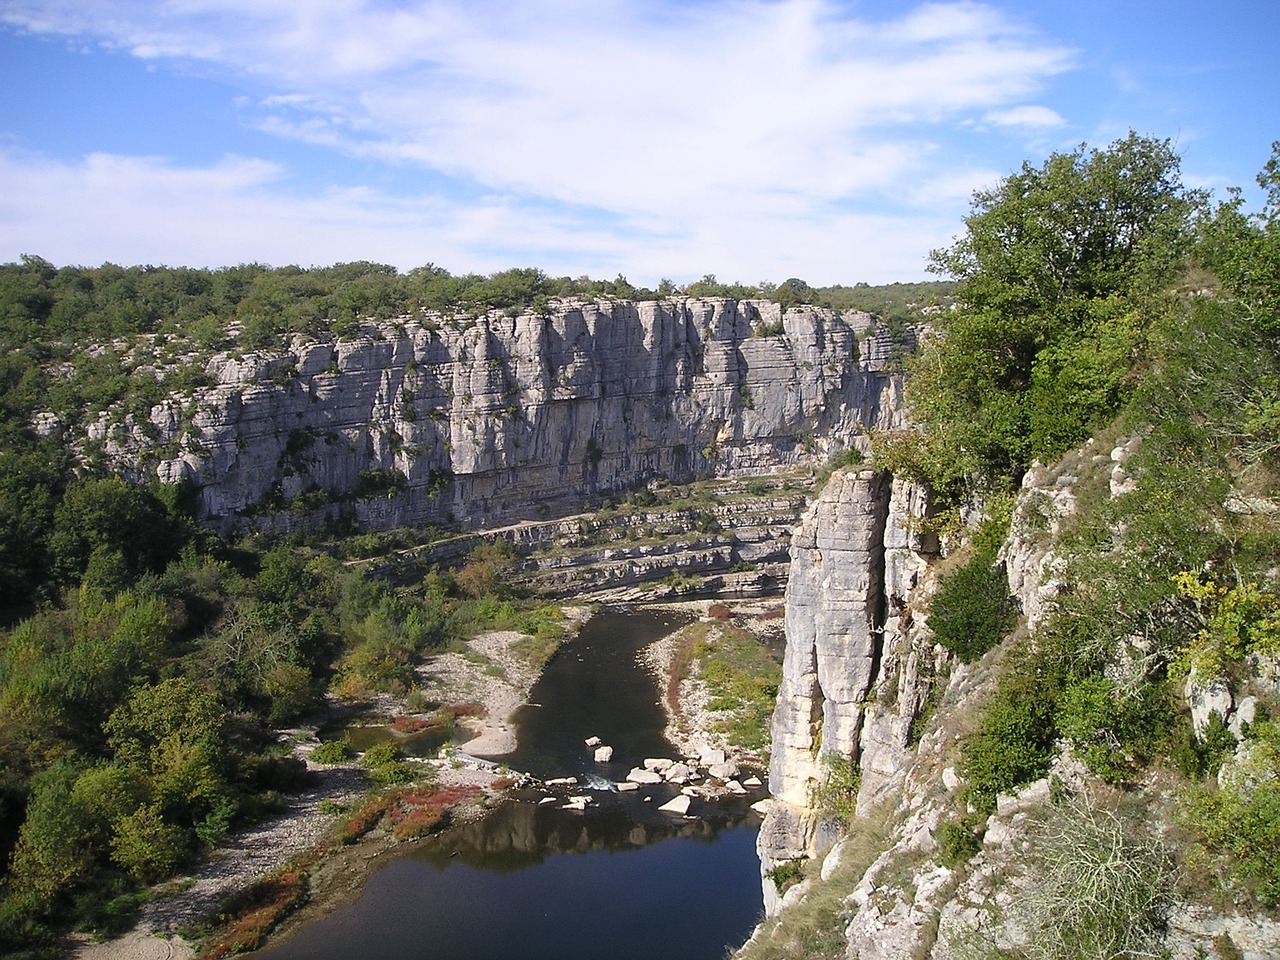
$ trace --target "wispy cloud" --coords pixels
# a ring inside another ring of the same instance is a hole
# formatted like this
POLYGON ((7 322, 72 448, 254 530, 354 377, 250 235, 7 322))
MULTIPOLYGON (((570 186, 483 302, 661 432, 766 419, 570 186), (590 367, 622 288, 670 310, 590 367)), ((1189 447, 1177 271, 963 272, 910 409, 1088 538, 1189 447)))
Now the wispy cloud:
POLYGON ((992 111, 984 116, 985 121, 996 126, 1040 129, 1058 127, 1064 125, 1066 121, 1059 113, 1047 107, 1036 105, 1025 105, 1007 109, 992 111))
MULTIPOLYGON (((679 238, 663 247, 666 271, 715 269, 735 275, 779 275, 794 255, 828 262, 832 236, 846 242, 852 229, 888 229, 905 244, 918 240, 924 222, 907 210, 900 226, 847 213, 851 204, 879 210, 944 179, 938 163, 967 165, 930 150, 934 126, 969 122, 1042 128, 1063 123, 1052 108, 1022 105, 1073 63, 1072 51, 1022 29, 992 7, 974 3, 928 3, 888 21, 828 0, 720 0, 704 3, 586 0, 386 3, 349 0, 172 0, 162 5, 136 0, 11 0, 0 15, 18 29, 83 38, 153 61, 195 61, 270 91, 243 106, 247 123, 270 134, 430 174, 433 192, 442 178, 483 197, 485 217, 470 217, 448 194, 370 199, 310 197, 306 204, 336 203, 341 216, 400 208, 411 221, 428 211, 434 234, 462 220, 471 223, 476 247, 502 248, 504 229, 528 235, 532 250, 580 248, 575 233, 599 244, 597 260, 647 261, 640 245, 656 236, 679 238)), ((283 184, 290 171, 275 171, 274 180, 231 190, 290 217, 283 184)), ((62 168, 63 177, 88 176, 89 163, 62 168)))

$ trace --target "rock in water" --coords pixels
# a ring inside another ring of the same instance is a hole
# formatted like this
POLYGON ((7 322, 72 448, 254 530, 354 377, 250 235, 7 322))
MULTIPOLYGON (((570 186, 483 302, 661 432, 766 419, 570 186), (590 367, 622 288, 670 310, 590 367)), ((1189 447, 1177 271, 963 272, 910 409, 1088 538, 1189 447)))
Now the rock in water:
POLYGON ((687 796, 682 794, 661 805, 658 809, 662 811, 683 816, 687 815, 691 804, 691 799, 687 796))

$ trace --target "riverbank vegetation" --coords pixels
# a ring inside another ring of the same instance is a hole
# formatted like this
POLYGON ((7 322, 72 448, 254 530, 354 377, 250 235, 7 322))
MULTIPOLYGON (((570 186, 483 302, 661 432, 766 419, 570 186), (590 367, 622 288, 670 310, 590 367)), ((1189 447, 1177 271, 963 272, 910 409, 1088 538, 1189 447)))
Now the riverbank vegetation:
MULTIPOLYGON (((271 729, 317 712, 328 692, 354 702, 383 692, 404 698, 414 687, 413 667, 425 652, 449 648, 475 631, 514 624, 531 633, 529 657, 540 661, 561 632, 557 612, 517 597, 495 576, 493 551, 477 551, 452 571, 434 571, 409 588, 395 588, 319 551, 252 540, 226 544, 199 531, 176 503, 109 477, 69 480, 50 535, 61 576, 60 603, 47 603, 0 635, 0 852, 8 865, 0 889, 0 951, 56 952, 56 932, 65 925, 111 933, 142 903, 138 894, 218 844, 229 830, 281 810, 283 795, 308 783, 305 766, 278 744, 271 729)), ((370 776, 378 783, 403 783, 415 778, 416 768, 370 749, 370 776)))

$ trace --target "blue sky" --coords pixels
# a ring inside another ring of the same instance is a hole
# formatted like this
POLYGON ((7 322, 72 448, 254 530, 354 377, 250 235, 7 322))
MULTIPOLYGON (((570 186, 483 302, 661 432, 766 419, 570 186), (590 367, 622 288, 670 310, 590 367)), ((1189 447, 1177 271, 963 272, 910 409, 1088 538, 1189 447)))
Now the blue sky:
POLYGON ((251 261, 308 266, 368 258, 405 269, 431 262, 457 273, 535 265, 555 275, 686 281, 706 274, 746 282, 800 277, 815 285, 924 279, 928 252, 959 233, 972 191, 1054 151, 1106 144, 1132 130, 1175 142, 1189 186, 1252 188, 1280 132, 1280 3, 1275 0, 1039 0, 919 3, 818 0, 521 0, 0 0, 0 262, 33 252, 58 264, 141 263, 216 266, 251 261))

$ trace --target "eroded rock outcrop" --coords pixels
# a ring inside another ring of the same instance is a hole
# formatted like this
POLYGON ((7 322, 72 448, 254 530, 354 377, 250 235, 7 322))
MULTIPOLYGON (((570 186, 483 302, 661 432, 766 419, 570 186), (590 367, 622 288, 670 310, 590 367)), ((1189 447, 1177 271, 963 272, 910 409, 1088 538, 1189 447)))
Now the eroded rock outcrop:
POLYGON ((756 472, 824 456, 832 445, 847 445, 869 428, 897 425, 897 379, 883 372, 890 346, 872 333, 860 354, 858 338, 874 325, 870 315, 752 301, 683 298, 657 302, 581 301, 555 303, 544 313, 499 314, 466 319, 422 316, 363 325, 360 336, 333 342, 295 341, 289 351, 215 355, 205 367, 214 384, 154 405, 145 417, 108 410, 88 431, 88 442, 139 476, 191 481, 199 489, 203 515, 230 524, 248 517, 265 524, 286 505, 331 517, 344 508, 371 528, 446 521, 478 526, 568 512, 600 493, 620 490, 651 477, 685 481, 698 475, 756 472))
MULTIPOLYGON (((782 680, 772 726, 770 789, 774 799, 757 843, 766 874, 780 863, 819 854, 834 841, 814 803, 814 789, 829 776, 824 763, 859 764, 864 774, 858 803, 870 803, 902 778, 913 735, 912 723, 929 693, 935 658, 927 633, 911 605, 931 560, 940 550, 935 537, 920 532, 918 521, 928 515, 928 499, 922 488, 879 471, 867 469, 839 472, 832 477, 794 532, 786 611, 786 648, 782 680)), ((776 888, 768 878, 763 882, 767 913, 777 909, 776 888)))

